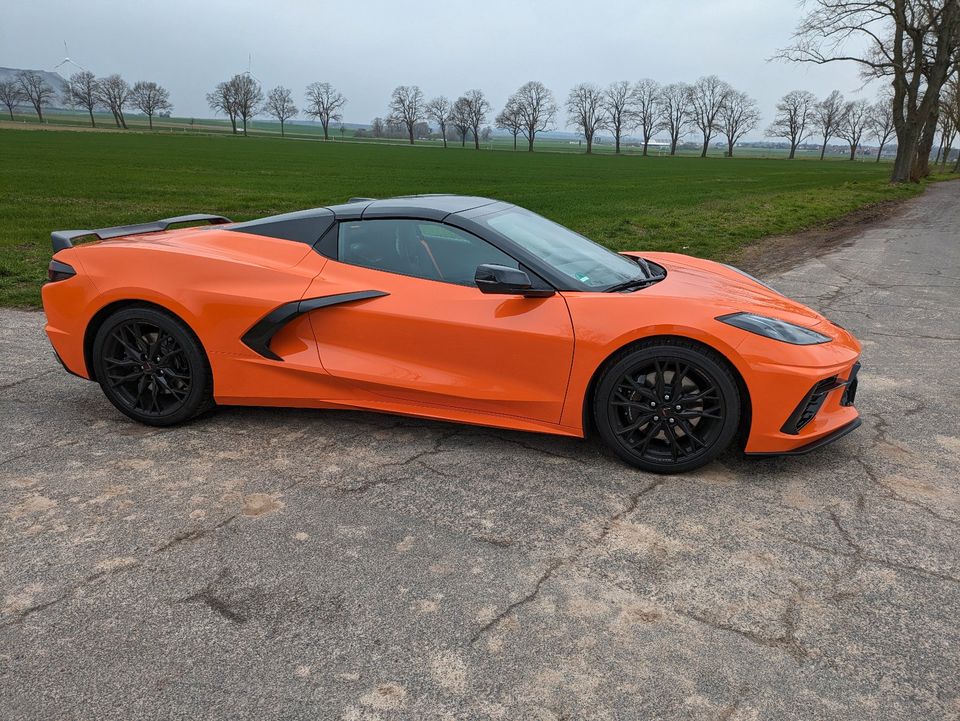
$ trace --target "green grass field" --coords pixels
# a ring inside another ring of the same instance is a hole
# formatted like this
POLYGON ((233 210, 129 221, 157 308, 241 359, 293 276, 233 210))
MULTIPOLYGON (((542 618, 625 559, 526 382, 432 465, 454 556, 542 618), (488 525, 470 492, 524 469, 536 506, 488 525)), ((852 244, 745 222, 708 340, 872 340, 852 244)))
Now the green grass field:
POLYGON ((886 181, 888 168, 885 164, 751 159, 587 156, 555 153, 482 152, 373 144, 300 142, 276 138, 134 133, 0 130, 0 306, 36 306, 50 253, 49 233, 60 228, 91 228, 145 221, 186 212, 214 212, 237 220, 344 201, 349 197, 445 192, 491 196, 526 206, 615 249, 672 250, 721 259, 744 245, 768 235, 795 231, 836 217, 870 203, 913 196, 921 186, 890 186, 886 181))

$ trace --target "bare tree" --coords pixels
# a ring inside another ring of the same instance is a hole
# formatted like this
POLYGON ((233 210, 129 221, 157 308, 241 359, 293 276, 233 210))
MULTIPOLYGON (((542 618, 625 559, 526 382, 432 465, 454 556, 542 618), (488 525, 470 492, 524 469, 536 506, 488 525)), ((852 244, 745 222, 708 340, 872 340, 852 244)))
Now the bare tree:
POLYGON ((87 109, 92 127, 96 127, 94 111, 99 104, 99 89, 98 82, 93 73, 88 71, 81 71, 71 75, 65 85, 65 98, 71 106, 78 106, 87 109))
POLYGON ((522 129, 522 119, 518 108, 513 98, 508 100, 506 107, 497 115, 495 121, 496 127, 510 132, 513 138, 513 150, 517 151, 517 139, 522 129))
POLYGON ((817 101, 815 96, 808 91, 794 90, 785 95, 776 106, 777 114, 766 132, 767 136, 788 138, 790 146, 789 159, 794 159, 798 146, 809 137, 813 111, 817 101))
POLYGON ((19 84, 23 95, 33 106, 40 122, 43 122, 43 109, 57 94, 54 88, 49 85, 39 73, 32 71, 21 71, 16 74, 16 79, 19 84))
POLYGON ((837 130, 837 135, 847 141, 850 146, 850 161, 854 161, 863 136, 870 122, 870 104, 865 100, 859 99, 847 103, 844 107, 840 124, 837 130))
POLYGON ((393 90, 389 107, 391 116, 399 123, 406 127, 410 145, 415 143, 415 125, 423 119, 425 111, 425 100, 422 90, 417 86, 399 86, 393 90))
POLYGON ((825 156, 825 151, 830 138, 836 134, 844 120, 844 112, 846 107, 843 95, 835 89, 822 101, 815 106, 814 113, 814 120, 823 139, 820 156, 821 161, 825 156))
POLYGON ((248 73, 237 75, 230 81, 234 86, 234 95, 236 103, 236 111, 238 119, 242 121, 243 135, 247 136, 247 127, 248 121, 260 112, 264 99, 261 85, 248 73))
POLYGON ((383 120, 379 117, 375 117, 371 123, 371 135, 376 138, 380 138, 384 136, 385 132, 385 125, 383 120))
POLYGON ((689 100, 692 122, 701 131, 703 142, 700 157, 706 157, 710 141, 717 129, 718 119, 731 90, 730 86, 715 75, 710 75, 698 79, 689 89, 689 100))
MULTIPOLYGON (((945 169, 951 152, 953 136, 960 130, 960 68, 946 85, 942 103, 941 115, 946 117, 949 123, 949 138, 944 140, 945 149, 942 156, 941 163, 942 168, 945 169)), ((960 153, 954 171, 960 170, 960 153)))
POLYGON ((307 86, 306 91, 307 106, 304 110, 306 114, 318 119, 322 126, 325 140, 329 140, 329 128, 331 121, 336 122, 342 120, 342 110, 346 103, 346 98, 328 82, 314 82, 307 86))
POLYGON ((565 105, 569 115, 568 124, 577 126, 583 134, 586 141, 586 153, 591 155, 594 136, 597 130, 606 126, 606 118, 603 109, 604 93, 596 86, 589 83, 582 83, 571 89, 565 105))
POLYGON ((131 90, 130 101, 131 105, 148 116, 149 129, 153 129, 152 120, 154 115, 171 111, 173 106, 169 99, 169 90, 152 81, 137 81, 131 90))
POLYGON ((955 129, 952 116, 948 111, 948 104, 950 100, 950 88, 949 83, 945 86, 938 112, 938 131, 940 136, 940 140, 935 158, 932 165, 936 166, 938 164, 946 165, 946 159, 951 152, 955 129))
POLYGON ((439 128, 443 143, 443 147, 447 149, 447 126, 450 121, 453 108, 451 101, 446 97, 441 95, 429 101, 426 106, 426 113, 427 117, 436 123, 439 128))
POLYGON ((558 109, 552 93, 541 81, 531 81, 526 83, 517 90, 510 99, 516 106, 521 122, 521 130, 528 142, 528 151, 533 152, 536 135, 549 129, 552 125, 558 109))
POLYGON ((637 117, 636 112, 636 94, 634 89, 628 81, 619 81, 610 84, 603 93, 603 108, 606 118, 605 126, 614 137, 616 154, 621 153, 621 140, 624 133, 634 126, 637 117))
POLYGON ((451 123, 461 141, 461 146, 465 148, 465 139, 471 128, 469 104, 465 97, 460 97, 453 105, 451 115, 451 123))
POLYGON ((894 132, 892 95, 884 92, 879 99, 870 107, 869 122, 869 130, 877 140, 879 145, 876 158, 876 163, 880 161, 883 149, 894 132))
POLYGON ((891 182, 915 181, 929 173, 929 153, 936 128, 928 122, 935 112, 942 88, 957 60, 960 37, 960 2, 956 0, 805 0, 809 10, 799 23, 793 45, 781 51, 779 57, 792 61, 822 64, 847 61, 857 63, 866 78, 884 77, 890 80, 893 90, 893 118, 897 141, 897 154, 891 174, 891 182))
POLYGON ((13 111, 26 97, 19 82, 15 80, 0 82, 0 100, 7 108, 11 120, 14 120, 14 116, 13 111))
POLYGON ((685 134, 689 124, 689 87, 684 83, 673 83, 662 88, 659 98, 658 104, 663 127, 668 130, 670 137, 670 156, 676 155, 679 140, 685 134))
POLYGON ((643 79, 634 84, 633 91, 634 115, 636 124, 643 134, 643 155, 647 157, 649 144, 652 138, 663 126, 664 117, 661 105, 663 90, 656 81, 649 79, 643 79))
POLYGON ((757 127, 760 121, 760 114, 756 102, 744 92, 731 90, 721 110, 718 120, 719 130, 727 138, 728 156, 733 157, 736 143, 745 135, 757 127))
POLYGON ((475 149, 480 150, 480 138, 479 136, 480 126, 485 123, 491 106, 481 90, 474 89, 469 91, 461 98, 466 101, 465 107, 470 126, 474 139, 475 145, 475 149))
POLYGON ((293 101, 291 90, 283 86, 277 86, 270 91, 267 95, 264 106, 264 111, 268 114, 277 119, 281 126, 281 136, 285 136, 285 125, 286 121, 296 116, 299 111, 293 101))
POLYGON ((127 130, 124 113, 124 109, 129 105, 131 92, 129 84, 118 74, 114 74, 97 80, 98 96, 98 102, 112 112, 117 126, 127 130))
POLYGON ((233 134, 237 134, 237 122, 238 114, 237 110, 236 89, 233 81, 225 81, 218 84, 213 92, 207 94, 207 101, 210 108, 215 112, 221 112, 230 119, 233 134))

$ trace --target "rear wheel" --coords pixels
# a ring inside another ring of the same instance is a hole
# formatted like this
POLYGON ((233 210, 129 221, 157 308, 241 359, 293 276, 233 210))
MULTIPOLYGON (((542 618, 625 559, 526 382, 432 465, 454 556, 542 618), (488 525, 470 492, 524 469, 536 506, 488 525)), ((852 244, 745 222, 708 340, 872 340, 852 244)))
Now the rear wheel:
POLYGON ((740 415, 740 400, 735 379, 722 358, 713 351, 687 341, 662 339, 640 343, 628 349, 615 358, 600 377, 594 399, 594 415, 601 437, 612 450, 629 463, 644 470, 659 473, 678 473, 694 469, 711 461, 728 446, 736 434, 740 415))
POLYGON ((142 423, 158 426, 169 426, 188 420, 213 406, 211 371, 202 347, 188 327, 176 317, 155 308, 137 306, 122 309, 105 319, 94 338, 93 359, 96 376, 106 397, 124 414, 142 423))

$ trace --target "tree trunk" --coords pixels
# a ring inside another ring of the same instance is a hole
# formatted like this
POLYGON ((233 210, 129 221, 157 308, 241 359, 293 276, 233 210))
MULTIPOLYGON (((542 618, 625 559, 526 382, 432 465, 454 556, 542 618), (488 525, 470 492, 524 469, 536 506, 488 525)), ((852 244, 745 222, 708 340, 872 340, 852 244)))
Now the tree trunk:
POLYGON ((247 118, 245 115, 242 119, 243 123, 243 134, 246 138, 247 134, 247 118))
POLYGON ((824 160, 826 147, 828 142, 826 137, 822 146, 820 157, 820 160, 824 160))
POLYGON ((13 121, 15 120, 12 107, 9 107, 8 105, 8 111, 10 116, 10 120, 13 121))
POLYGON ((409 144, 413 145, 414 143, 414 128, 413 124, 408 124, 408 126, 409 144))
POLYGON ((441 126, 441 130, 443 142, 443 146, 446 150, 447 146, 447 143, 446 130, 445 126, 441 126))
POLYGON ((513 150, 516 151, 517 149, 517 141, 518 133, 514 131, 513 136, 513 150))
POLYGON ((797 147, 797 143, 791 142, 790 152, 788 158, 789 159, 795 159, 795 155, 797 147))
POLYGON ((149 116, 148 114, 148 119, 149 129, 151 130, 153 129, 152 120, 152 114, 150 114, 149 116))
POLYGON ((705 135, 700 156, 702 158, 706 158, 709 144, 709 138, 705 135))
POLYGON ((535 136, 536 135, 532 134, 528 137, 528 152, 533 152, 534 150, 534 142, 535 136))
POLYGON ((728 157, 733 157, 734 155, 734 144, 732 140, 728 139, 728 157))
POLYGON ((121 128, 119 117, 117 111, 112 109, 112 111, 115 121, 117 128, 121 128))
POLYGON ((480 149, 479 137, 478 133, 477 128, 473 128, 473 132, 475 144, 475 149, 478 150, 480 149))
MULTIPOLYGON (((89 115, 91 122, 91 126, 96 128, 94 116, 92 108, 88 108, 89 115)), ((12 114, 11 112, 11 119, 13 119, 12 114)))
POLYGON ((851 161, 855 161, 856 148, 857 146, 856 145, 851 143, 850 154, 849 160, 851 161))
POLYGON ((621 137, 618 131, 615 135, 615 154, 620 154, 621 150, 621 137))
POLYGON ((930 155, 932 151, 937 128, 939 114, 936 107, 930 114, 928 119, 918 141, 917 150, 914 167, 914 179, 918 180, 927 177, 931 174, 930 165, 930 155))
POLYGON ((879 164, 881 157, 882 153, 885 143, 881 142, 879 147, 878 150, 875 162, 879 164))
POLYGON ((645 135, 644 139, 642 155, 645 157, 648 156, 648 152, 649 140, 645 135))
POLYGON ((671 144, 670 155, 672 156, 676 155, 679 136, 675 137, 671 136, 671 144))
POLYGON ((121 124, 123 129, 128 129, 125 121, 125 117, 123 114, 122 107, 118 112, 121 124))
POLYGON ((281 126, 281 135, 283 138, 285 134, 284 125, 284 120, 280 120, 281 126))

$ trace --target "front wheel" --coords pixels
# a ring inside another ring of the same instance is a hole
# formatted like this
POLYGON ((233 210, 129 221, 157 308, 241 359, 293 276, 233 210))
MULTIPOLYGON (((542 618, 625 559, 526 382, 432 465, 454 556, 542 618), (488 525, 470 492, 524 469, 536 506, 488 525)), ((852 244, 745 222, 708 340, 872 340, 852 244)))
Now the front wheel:
POLYGON ((98 330, 93 343, 93 361, 96 377, 105 395, 122 413, 142 423, 157 426, 169 426, 188 420, 213 406, 211 372, 202 346, 187 326, 174 316, 155 308, 135 306, 122 309, 107 318, 98 330))
POLYGON ((740 416, 740 399, 735 378, 718 353, 691 342, 661 339, 638 343, 615 357, 599 379, 593 403, 594 417, 603 441, 621 458, 640 469, 657 473, 677 473, 691 470, 710 462, 728 446, 736 434, 740 416))

